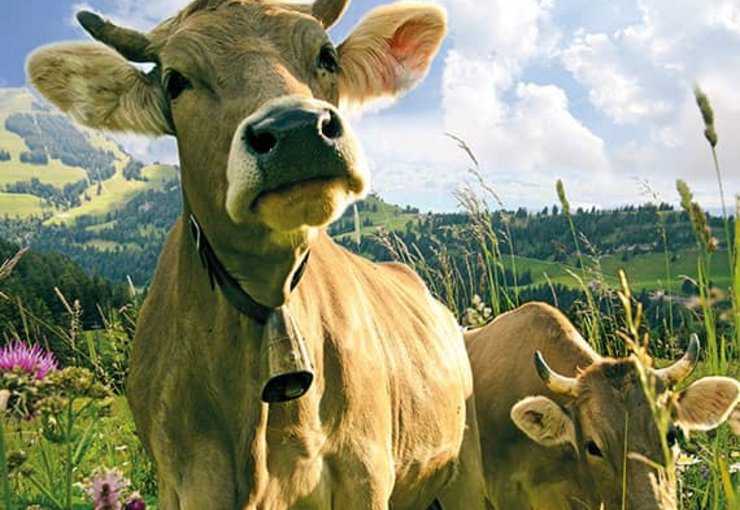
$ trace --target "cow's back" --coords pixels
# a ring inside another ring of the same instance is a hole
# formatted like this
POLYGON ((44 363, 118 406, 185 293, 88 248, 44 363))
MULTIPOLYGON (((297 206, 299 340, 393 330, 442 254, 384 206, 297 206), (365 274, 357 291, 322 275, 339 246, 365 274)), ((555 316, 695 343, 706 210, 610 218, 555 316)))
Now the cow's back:
MULTIPOLYGON (((555 466, 563 470, 564 462, 556 458, 559 453, 557 449, 546 449, 529 440, 513 423, 510 417, 511 407, 522 398, 542 393, 562 404, 564 397, 550 393, 537 374, 534 363, 534 353, 539 350, 552 368, 563 375, 576 376, 576 367, 587 367, 598 357, 567 319, 558 310, 544 303, 533 302, 501 315, 488 325, 465 333, 465 341, 473 373, 475 395, 482 453, 488 491, 494 500, 498 500, 501 510, 508 508, 516 509, 532 478, 557 478, 555 466)), ((555 493, 562 493, 565 488, 551 487, 549 498, 555 493)), ((546 508, 557 508, 557 502, 550 500, 546 508)))

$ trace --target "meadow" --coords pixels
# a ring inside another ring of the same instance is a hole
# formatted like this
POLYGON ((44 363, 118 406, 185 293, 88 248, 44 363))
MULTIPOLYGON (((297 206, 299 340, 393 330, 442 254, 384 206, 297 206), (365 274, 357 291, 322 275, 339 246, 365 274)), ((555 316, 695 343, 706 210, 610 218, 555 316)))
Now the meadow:
MULTIPOLYGON (((132 291, 129 305, 101 314, 101 328, 89 331, 82 328, 80 303, 59 293, 65 312, 65 328, 48 324, 3 289, 2 280, 11 274, 17 259, 8 260, 0 269, 0 298, 15 303, 22 317, 22 327, 1 331, 7 343, 0 355, 0 484, 0 509, 55 509, 59 510, 105 508, 136 510, 157 507, 155 470, 140 443, 123 395, 134 326, 142 296, 132 291), (13 368, 10 352, 22 352, 39 363, 13 368), (104 483, 112 490, 100 494, 104 483)), ((657 272, 665 273, 663 292, 668 296, 682 285, 680 273, 669 261, 668 253, 651 255, 650 264, 631 265, 589 255, 588 243, 574 227, 565 185, 559 181, 553 188, 568 221, 578 263, 569 266, 553 265, 538 270, 557 293, 555 283, 564 282, 581 290, 580 298, 574 303, 576 326, 601 354, 634 354, 641 366, 668 364, 686 345, 689 335, 666 318, 675 310, 671 302, 660 320, 669 325, 659 329, 643 312, 643 305, 635 291, 657 272), (666 337, 656 337, 655 331, 662 331, 666 337)), ((526 265, 547 264, 501 251, 506 229, 493 225, 488 202, 496 203, 495 192, 483 182, 479 189, 460 190, 459 200, 473 221, 464 230, 480 261, 484 278, 472 278, 469 268, 456 266, 442 248, 429 260, 388 232, 374 235, 400 260, 414 268, 466 326, 475 327, 522 303, 523 288, 499 276, 511 268, 515 274, 526 265)), ((704 375, 740 376, 740 224, 725 210, 725 228, 712 232, 700 205, 694 201, 687 183, 676 183, 682 207, 691 218, 697 248, 679 253, 686 272, 693 271, 698 294, 686 312, 692 330, 699 332, 703 352, 699 368, 684 385, 704 375)), ((677 460, 667 454, 664 465, 670 474, 676 466, 679 482, 679 509, 733 510, 740 508, 740 440, 726 424, 713 433, 693 435, 683 446, 683 453, 677 460)), ((717 143, 706 100, 698 95, 711 158, 717 143)), ((362 218, 356 213, 355 237, 363 236, 362 218)), ((660 406, 654 412, 659 427, 667 426, 660 406)), ((660 223, 655 226, 661 243, 668 242, 660 223)), ((716 166, 718 185, 724 203, 720 165, 716 166)), ((734 204, 735 219, 740 215, 740 196, 734 204)))

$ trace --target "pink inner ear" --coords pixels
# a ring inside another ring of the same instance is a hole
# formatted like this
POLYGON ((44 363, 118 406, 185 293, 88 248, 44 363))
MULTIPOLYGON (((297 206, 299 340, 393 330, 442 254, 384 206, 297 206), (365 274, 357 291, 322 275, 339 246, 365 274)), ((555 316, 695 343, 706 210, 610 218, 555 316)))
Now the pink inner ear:
POLYGON ((437 45, 433 29, 430 29, 429 24, 416 21, 408 21, 398 28, 389 43, 389 51, 398 64, 396 68, 391 71, 391 75, 387 77, 391 82, 386 84, 393 88, 405 88, 412 85, 426 73, 437 45))

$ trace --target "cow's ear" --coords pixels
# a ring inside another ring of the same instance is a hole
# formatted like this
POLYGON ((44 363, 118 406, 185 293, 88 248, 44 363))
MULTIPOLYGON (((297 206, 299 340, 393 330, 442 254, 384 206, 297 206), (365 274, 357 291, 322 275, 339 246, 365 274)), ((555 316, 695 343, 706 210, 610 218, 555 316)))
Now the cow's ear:
POLYGON ((687 431, 705 431, 713 429, 726 421, 728 417, 740 400, 740 383, 733 378, 714 376, 700 379, 678 394, 676 409, 676 422, 687 431))
POLYGON ((565 444, 572 444, 575 448, 576 440, 574 423, 568 414, 555 402, 544 396, 535 396, 525 398, 513 406, 511 412, 511 418, 515 425, 531 439, 540 444, 548 447, 565 444))
POLYGON ((431 4, 398 3, 377 8, 361 21, 351 34, 338 48, 340 67, 340 97, 342 101, 351 104, 359 104, 384 97, 391 98, 409 90, 425 76, 446 32, 446 12, 439 6, 431 4))
POLYGON ((155 135, 168 134, 170 130, 166 114, 167 102, 160 84, 153 78, 133 66, 116 52, 99 43, 63 43, 40 48, 31 54, 27 62, 27 72, 30 83, 42 93, 48 100, 83 124, 95 128, 155 135))

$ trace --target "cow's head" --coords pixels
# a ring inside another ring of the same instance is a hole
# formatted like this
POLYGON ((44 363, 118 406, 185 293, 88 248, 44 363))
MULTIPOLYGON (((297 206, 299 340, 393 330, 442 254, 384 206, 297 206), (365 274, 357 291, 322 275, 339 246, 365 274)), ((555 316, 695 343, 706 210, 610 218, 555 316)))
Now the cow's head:
MULTIPOLYGON (((528 437, 544 446, 568 449, 574 464, 574 475, 583 491, 573 498, 584 500, 587 508, 598 508, 602 501, 606 510, 621 509, 623 493, 629 510, 647 509, 676 510, 675 487, 655 466, 666 465, 657 426, 634 359, 600 359, 573 379, 552 371, 538 352, 535 363, 538 372, 550 391, 573 398, 563 407, 544 395, 528 397, 515 404, 511 411, 512 420, 528 437)), ((698 341, 694 335, 685 356, 673 366, 659 370, 648 369, 654 378, 658 399, 667 403, 672 420, 665 440, 673 456, 676 452, 678 436, 694 430, 701 431, 711 430, 724 422, 740 399, 740 383, 728 377, 704 377, 680 392, 673 392, 672 387, 689 375, 698 358, 698 341)))
POLYGON ((358 104, 378 98, 397 96, 412 87, 425 75, 443 37, 446 25, 444 10, 434 5, 404 2, 374 9, 337 48, 324 31, 338 19, 346 7, 347 0, 318 0, 313 4, 291 4, 273 0, 197 0, 147 34, 116 26, 87 11, 78 15, 79 22, 102 43, 64 43, 39 49, 30 56, 27 67, 31 83, 52 102, 79 121, 93 128, 177 137, 179 151, 186 212, 197 217, 225 268, 260 302, 271 307, 281 304, 288 292, 291 273, 318 230, 342 214, 347 205, 364 194, 368 186, 367 168, 351 129, 337 109, 340 102, 358 104), (155 68, 146 73, 129 62, 153 63, 155 68))

